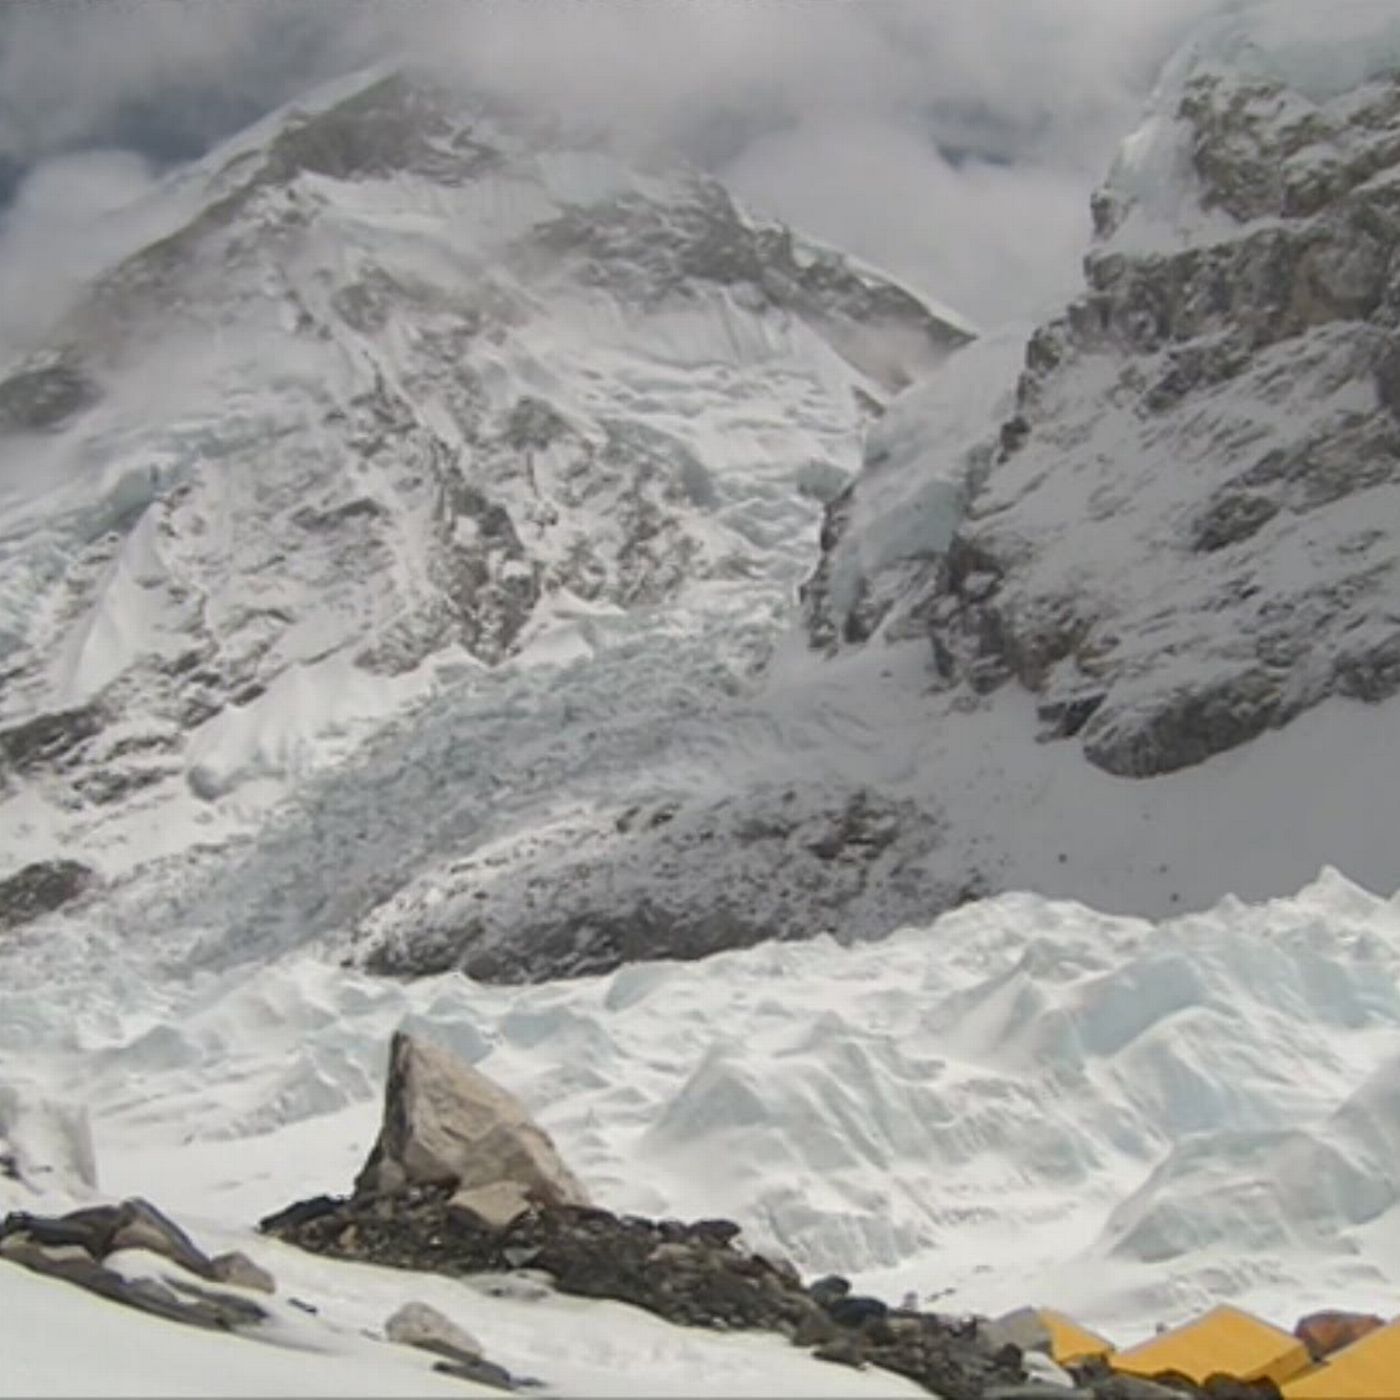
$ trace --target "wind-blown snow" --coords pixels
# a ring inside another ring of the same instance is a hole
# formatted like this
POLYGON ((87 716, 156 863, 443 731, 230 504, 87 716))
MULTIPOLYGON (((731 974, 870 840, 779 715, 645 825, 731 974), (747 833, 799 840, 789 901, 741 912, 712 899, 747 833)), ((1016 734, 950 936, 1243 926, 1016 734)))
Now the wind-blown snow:
POLYGON ((1029 895, 1002 895, 869 945, 772 944, 691 963, 634 964, 611 975, 517 989, 481 986, 455 973, 410 984, 379 981, 303 957, 179 984, 147 984, 115 967, 105 986, 0 993, 0 1055, 25 1064, 31 1091, 89 1106, 103 1191, 145 1193, 190 1220, 233 1229, 294 1198, 347 1187, 377 1128, 379 1085, 389 1033, 402 1024, 452 1049, 522 1095, 602 1204, 652 1214, 731 1215, 754 1244, 784 1252, 807 1271, 842 1270, 887 1293, 952 1291, 946 1307, 994 1311, 1045 1298, 1125 1334, 1228 1296, 1283 1317, 1316 1304, 1374 1307, 1400 1280, 1400 1104, 1392 1086, 1400 1043, 1400 899, 1379 899, 1328 870, 1297 896, 1249 906, 1231 897, 1210 911, 1159 923, 1114 917, 1029 895))

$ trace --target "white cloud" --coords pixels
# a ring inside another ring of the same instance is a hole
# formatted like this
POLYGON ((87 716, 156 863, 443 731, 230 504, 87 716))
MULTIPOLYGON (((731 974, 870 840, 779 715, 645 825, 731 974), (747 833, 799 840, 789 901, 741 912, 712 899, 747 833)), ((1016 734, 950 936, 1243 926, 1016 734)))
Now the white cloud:
MULTIPOLYGON (((0 13, 0 154, 30 162, 122 139, 175 149, 216 133, 235 116, 288 99, 306 86, 383 53, 408 52, 472 87, 612 133, 619 142, 697 159, 731 180, 751 202, 908 276, 984 323, 1028 314, 1072 287, 1087 228, 1086 198, 1142 102, 1155 70, 1190 21, 1219 0, 860 0, 854 3, 799 3, 795 0, 391 0, 309 4, 302 0, 242 0, 237 4, 180 4, 173 0, 13 0, 0 13)), ((43 239, 18 235, 39 214, 14 210, 0 287, 23 281, 10 264, 46 253, 43 239)), ((44 204, 42 182, 21 197, 44 204)), ((124 178, 108 156, 109 178, 124 178)))
POLYGON ((0 345, 20 349, 30 337, 42 332, 74 292, 111 259, 129 247, 133 233, 131 212, 154 183, 147 163, 138 155, 129 151, 91 150, 43 161, 26 176, 0 223, 0 345))

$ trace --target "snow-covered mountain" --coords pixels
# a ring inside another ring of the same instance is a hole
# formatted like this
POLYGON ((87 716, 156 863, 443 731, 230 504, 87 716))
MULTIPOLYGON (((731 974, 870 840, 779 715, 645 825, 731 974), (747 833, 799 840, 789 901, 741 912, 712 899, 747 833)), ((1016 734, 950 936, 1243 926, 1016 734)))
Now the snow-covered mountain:
POLYGON ((6 543, 9 862, 29 872, 6 896, 25 909, 78 892, 69 922, 96 937, 201 964, 259 958, 312 941, 381 971, 529 979, 818 933, 870 938, 990 891, 1025 888, 1153 915, 1296 889, 1329 862, 1381 890, 1395 886, 1400 777, 1393 769, 1397 425, 1390 401, 1397 92, 1389 10, 1363 4, 1329 37, 1268 4, 1212 22, 1172 66, 1101 196, 1085 295, 1048 326, 978 338, 879 275, 744 214, 710 181, 623 167, 596 149, 508 113, 473 110, 396 74, 366 76, 262 123, 160 194, 170 232, 102 279, 41 356, 10 376, 6 543), (62 856, 95 866, 108 884, 47 864, 62 856), (792 625, 792 594, 806 574, 803 627, 792 625))
MULTIPOLYGON (((97 280, 48 340, 0 382, 0 666, 6 865, 74 857, 108 875, 244 828, 311 771, 434 694, 492 710, 502 689, 487 669, 516 657, 555 666, 592 653, 600 637, 656 634, 663 692, 644 701, 650 716, 675 712, 666 684, 700 666, 726 685, 752 666, 802 573, 821 506, 858 467, 861 430, 887 397, 970 339, 968 329, 883 276, 742 211, 714 181, 684 172, 630 169, 583 139, 453 97, 427 80, 391 70, 347 80, 268 120, 168 183, 131 223, 163 232, 97 280)), ((470 744, 490 747, 469 797, 521 786, 514 744, 481 719, 470 744)), ((651 679, 623 664, 601 681, 615 707, 651 679)), ((76 876, 11 889, 12 898, 81 887, 76 876)))

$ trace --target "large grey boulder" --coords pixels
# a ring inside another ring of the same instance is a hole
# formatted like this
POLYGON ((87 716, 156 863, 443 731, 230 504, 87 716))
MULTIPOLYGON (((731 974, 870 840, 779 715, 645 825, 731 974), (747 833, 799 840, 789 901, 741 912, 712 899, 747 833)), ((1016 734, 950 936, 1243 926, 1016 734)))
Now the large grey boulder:
POLYGON ((381 1132, 355 1183, 354 1196, 393 1195, 415 1185, 456 1186, 456 1202, 499 1229, 533 1206, 588 1205, 588 1195, 560 1158, 550 1138, 532 1120, 519 1100, 451 1053, 398 1031, 392 1041, 381 1132))

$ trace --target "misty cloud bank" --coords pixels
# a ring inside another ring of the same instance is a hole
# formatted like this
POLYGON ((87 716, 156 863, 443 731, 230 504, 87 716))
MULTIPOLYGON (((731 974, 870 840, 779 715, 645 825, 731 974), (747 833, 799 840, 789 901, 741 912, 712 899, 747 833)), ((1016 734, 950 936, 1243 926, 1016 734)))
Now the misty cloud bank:
POLYGON ((158 175, 317 83, 380 59, 401 56, 478 90, 606 134, 624 149, 693 160, 726 180, 748 203, 873 261, 985 325, 1035 315, 1073 291, 1088 230, 1087 199, 1122 136, 1130 130, 1160 64, 1197 17, 1223 0, 739 0, 377 0, 239 0, 8 0, 0 21, 0 345, 32 333, 72 287, 102 265, 158 175))

